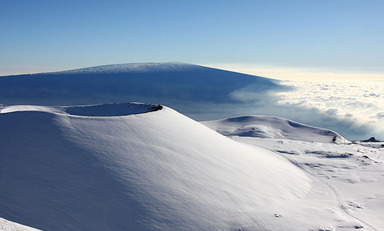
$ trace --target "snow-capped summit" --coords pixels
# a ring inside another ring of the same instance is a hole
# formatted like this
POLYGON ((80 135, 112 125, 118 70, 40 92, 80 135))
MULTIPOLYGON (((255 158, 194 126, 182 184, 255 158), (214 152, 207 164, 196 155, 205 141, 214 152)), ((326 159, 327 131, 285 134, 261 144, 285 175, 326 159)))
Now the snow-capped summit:
MULTIPOLYGON (((196 115, 196 105, 212 109, 212 105, 233 103, 234 104, 240 103, 238 97, 234 96, 233 92, 239 93, 245 91, 252 91, 252 94, 263 94, 267 91, 281 87, 278 83, 271 79, 249 75, 185 63, 135 63, 131 64, 121 64, 101 66, 60 72, 13 76, 5 76, 0 78, 0 104, 9 105, 45 105, 49 106, 70 105, 82 105, 124 102, 148 102, 170 106, 188 116, 196 115)), ((205 119, 212 119, 212 117, 205 117, 205 119)))
POLYGON ((97 74, 104 73, 146 73, 153 72, 186 71, 194 69, 203 68, 205 67, 196 65, 178 62, 166 62, 164 63, 135 63, 119 64, 105 65, 85 68, 70 70, 66 71, 56 72, 56 74, 94 74, 99 73, 97 74))

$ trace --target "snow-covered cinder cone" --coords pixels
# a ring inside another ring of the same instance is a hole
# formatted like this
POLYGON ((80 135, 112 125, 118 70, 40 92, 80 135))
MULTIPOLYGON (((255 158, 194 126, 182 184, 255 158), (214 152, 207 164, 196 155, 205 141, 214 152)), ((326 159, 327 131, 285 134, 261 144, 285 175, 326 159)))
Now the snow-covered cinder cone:
POLYGON ((229 136, 254 137, 261 138, 286 139, 313 142, 328 143, 345 144, 350 142, 334 131, 327 129, 319 128, 307 125, 282 118, 274 116, 258 115, 254 116, 244 116, 212 121, 206 121, 201 123, 224 135, 229 136))
POLYGON ((299 201, 310 189, 310 178, 298 168, 274 153, 261 148, 253 147, 235 142, 167 107, 144 104, 111 104, 87 107, 55 107, 20 106, 3 108, 0 117, 1 138, 0 165, 1 172, 0 185, 0 217, 33 227, 46 230, 237 230, 241 229, 262 230, 281 227, 274 216, 281 203, 299 201))

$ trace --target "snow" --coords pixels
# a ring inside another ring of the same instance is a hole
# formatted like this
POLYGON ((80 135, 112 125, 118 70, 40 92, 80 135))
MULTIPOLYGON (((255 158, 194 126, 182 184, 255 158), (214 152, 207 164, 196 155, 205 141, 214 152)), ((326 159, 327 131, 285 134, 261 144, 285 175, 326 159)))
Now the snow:
POLYGON ((3 231, 36 231, 38 230, 27 226, 26 226, 1 218, 0 219, 0 230, 3 231))
POLYGON ((106 117, 115 116, 124 116, 134 114, 139 114, 158 110, 162 108, 160 105, 155 105, 140 103, 121 103, 119 104, 112 104, 94 105, 78 106, 62 107, 63 111, 71 115, 86 116, 108 116, 106 117))
POLYGON ((91 105, 71 106, 51 107, 31 105, 17 105, 5 107, 0 107, 0 113, 7 113, 23 111, 31 111, 52 113, 57 114, 61 114, 63 113, 75 116, 105 116, 109 117, 114 116, 124 116, 134 114, 138 114, 145 113, 153 111, 161 110, 162 106, 158 105, 149 104, 143 103, 120 103, 118 104, 113 104, 91 105))
POLYGON ((298 140, 327 143, 331 142, 336 143, 348 143, 347 140, 335 132, 327 129, 318 128, 299 123, 279 117, 258 115, 260 116, 247 116, 237 117, 214 121, 207 121, 202 123, 224 135, 229 136, 242 136, 251 137, 298 140))
POLYGON ((133 64, 120 64, 94 67, 60 72, 13 76, 5 76, 0 78, 0 103, 6 106, 15 105, 40 105, 51 106, 74 105, 83 105, 126 102, 147 102, 155 104, 167 105, 193 118, 205 117, 205 119, 222 118, 221 110, 227 110, 229 104, 243 104, 238 100, 243 92, 252 92, 262 95, 271 89, 279 89, 280 85, 275 80, 233 72, 184 63, 135 63, 133 64))
MULTIPOLYGON (((309 132, 305 126, 301 126, 295 132, 292 128, 285 136, 276 137, 268 136, 255 136, 251 133, 245 134, 236 134, 228 133, 233 140, 254 146, 266 148, 279 154, 309 174, 313 180, 312 187, 312 192, 317 191, 323 194, 324 203, 330 203, 343 210, 336 212, 329 204, 330 212, 346 218, 351 218, 357 220, 361 224, 333 226, 331 230, 350 230, 362 228, 364 230, 380 230, 384 225, 384 195, 382 191, 384 183, 384 169, 383 167, 384 155, 383 143, 345 142, 339 142, 338 144, 331 142, 324 142, 325 138, 317 135, 322 133, 320 128, 316 133, 316 128, 312 128, 312 132, 309 132), (308 135, 300 138, 296 134, 308 135)), ((240 130, 248 123, 252 123, 255 126, 265 126, 266 122, 270 122, 270 117, 266 116, 259 116, 255 117, 250 117, 247 123, 243 117, 227 120, 203 122, 204 124, 214 129, 223 133, 240 130)), ((272 125, 273 130, 282 130, 286 129, 285 120, 281 118, 272 125)))
POLYGON ((84 106, 54 107, 20 105, 1 108, 0 125, 3 135, 1 140, 0 217, 43 230, 123 230, 127 229, 152 230, 353 230, 380 230, 384 225, 383 220, 384 196, 381 189, 384 182, 383 159, 383 149, 349 142, 334 143, 328 139, 337 134, 279 118, 264 116, 235 118, 219 121, 199 123, 167 107, 160 108, 149 104, 127 103, 84 106), (266 128, 272 125, 263 136, 256 136, 252 133, 232 133, 249 124, 254 128, 259 123, 266 128), (228 138, 205 126, 230 133, 228 138), (274 137, 278 130, 282 136, 274 137))
POLYGON ((105 65, 78 69, 59 72, 52 72, 55 74, 85 74, 98 73, 96 74, 105 73, 124 73, 128 72, 135 73, 160 72, 167 71, 165 72, 172 71, 188 71, 188 70, 201 68, 200 66, 185 63, 175 62, 167 62, 165 63, 135 63, 119 64, 105 65))
POLYGON ((367 87, 368 93, 364 93, 369 99, 374 98, 373 102, 377 102, 380 91, 368 85, 363 84, 358 94, 350 86, 348 91, 339 90, 336 98, 340 100, 339 108, 320 107, 316 106, 312 107, 309 101, 318 103, 322 105, 335 105, 332 94, 324 94, 317 96, 325 90, 316 90, 317 85, 313 87, 314 91, 304 88, 304 97, 308 92, 310 101, 296 92, 291 85, 284 84, 282 81, 190 64, 174 62, 166 63, 135 63, 107 65, 57 72, 0 77, 0 103, 6 106, 15 105, 40 105, 51 106, 74 105, 83 105, 126 102, 146 102, 168 106, 196 120, 203 121, 245 115, 265 114, 279 116, 315 126, 332 129, 348 139, 361 139, 374 136, 380 139, 383 132, 379 132, 382 126, 375 126, 382 116, 376 104, 350 103, 367 87), (376 112, 362 120, 366 112, 376 112), (347 102, 348 110, 340 110, 347 102), (341 94, 345 94, 345 100, 341 100, 341 94), (322 103, 317 101, 329 99, 322 103), (344 116, 339 116, 342 111, 344 116))
POLYGON ((62 111, 57 108, 40 106, 32 105, 16 105, 12 106, 4 107, 0 106, 0 113, 8 113, 20 111, 34 111, 47 112, 51 112, 53 113, 62 111))
POLYGON ((256 229, 276 226, 274 214, 282 204, 294 203, 304 197, 310 189, 311 180, 305 173, 284 159, 267 150, 237 143, 178 113, 167 107, 154 112, 124 116, 80 116, 56 111, 56 108, 45 107, 42 111, 33 110, 25 111, 19 106, 19 110, 0 114, 0 125, 5 135, 0 141, 2 170, 0 205, 0 216, 17 222, 41 229, 62 230, 122 230, 126 228, 148 230, 209 230, 227 230, 245 228, 256 229))
MULTIPOLYGON (((0 77, 0 230, 33 230, 29 227, 47 230, 287 230, 370 230, 380 230, 384 225, 384 167, 384 142, 350 142, 334 131, 307 125, 275 116, 245 116, 199 123, 159 103, 169 105, 194 118, 220 118, 258 111, 286 109, 283 105, 273 109, 273 98, 269 92, 283 89, 274 80, 182 63, 146 63, 110 65, 53 73, 0 77), (154 104, 134 103, 98 104, 128 101, 147 101, 154 104), (79 104, 87 106, 58 106, 79 104)), ((317 114, 302 114, 293 107, 285 113, 291 117, 290 112, 300 114, 307 121, 332 125, 336 121, 327 121, 332 117, 321 117, 317 114)), ((340 131, 359 131, 346 120, 338 120, 340 131)))

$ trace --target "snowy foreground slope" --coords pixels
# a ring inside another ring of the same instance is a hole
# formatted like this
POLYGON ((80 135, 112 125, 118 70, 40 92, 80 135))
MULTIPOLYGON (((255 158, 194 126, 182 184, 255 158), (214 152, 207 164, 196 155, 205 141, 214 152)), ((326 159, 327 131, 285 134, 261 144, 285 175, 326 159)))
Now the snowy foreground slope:
MULTIPOLYGON (((384 142, 359 142, 355 143, 349 142, 333 131, 311 127, 291 121, 277 117, 263 116, 248 116, 214 121, 202 122, 207 126, 227 136, 236 141, 254 146, 265 148, 278 153, 309 174, 312 179, 312 189, 321 191, 324 197, 330 199, 343 210, 342 213, 344 217, 352 217, 360 221, 361 226, 350 227, 345 229, 383 230, 384 224, 384 142)), ((329 230, 338 230, 344 227, 339 225, 329 230)), ((330 208, 331 213, 336 212, 330 208)))
MULTIPOLYGON (((0 211, 1 217, 37 228, 52 230, 122 230, 129 229, 152 230, 209 230, 227 230, 243 228, 258 229, 265 227, 280 226, 273 214, 279 212, 279 207, 283 204, 295 203, 306 195, 310 189, 310 179, 305 173, 282 158, 264 149, 251 147, 237 143, 168 108, 148 113, 131 115, 133 105, 128 103, 126 113, 119 109, 115 116, 98 116, 97 111, 104 112, 101 106, 90 115, 84 106, 84 113, 77 107, 77 115, 67 114, 73 108, 56 108, 25 106, 8 107, 3 109, 0 118, 0 125, 4 135, 0 141, 2 169, 0 211)), ((119 107, 125 104, 115 104, 119 107)))
POLYGON ((45 230, 351 230, 355 229, 378 230, 382 225, 382 197, 383 173, 379 153, 371 153, 367 158, 357 155, 358 150, 367 151, 369 147, 342 146, 353 152, 353 161, 346 162, 339 156, 327 157, 335 148, 333 143, 320 143, 267 138, 241 137, 228 138, 166 107, 144 104, 110 104, 80 107, 13 106, 2 108, 0 118, 1 137, 0 217, 18 223, 45 230), (334 187, 333 181, 353 190, 355 184, 370 187, 380 186, 376 194, 372 188, 344 194, 334 187), (291 153, 290 157, 266 150, 279 147, 291 153), (346 179, 338 178, 343 171, 352 173, 346 179), (324 173, 331 178, 329 182, 322 178, 324 173), (368 168, 368 173, 364 173, 362 166, 368 168), (299 153, 305 149, 312 153, 299 153), (264 146, 268 149, 258 147, 252 144, 264 146), (363 203, 364 209, 357 208, 363 203), (237 139, 245 144, 232 140, 237 139))

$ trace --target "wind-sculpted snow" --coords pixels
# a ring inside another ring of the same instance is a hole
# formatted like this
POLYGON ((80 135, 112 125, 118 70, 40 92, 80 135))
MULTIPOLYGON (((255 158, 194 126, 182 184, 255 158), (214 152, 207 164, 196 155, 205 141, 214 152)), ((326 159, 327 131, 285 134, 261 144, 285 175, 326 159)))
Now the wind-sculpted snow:
MULTIPOLYGON (((275 230, 281 227, 298 227, 294 220, 277 219, 275 213, 280 210, 289 211, 293 204, 298 203, 305 198, 311 187, 311 180, 303 171, 274 153, 258 147, 252 147, 235 142, 182 115, 167 107, 153 112, 129 115, 121 115, 120 104, 101 106, 97 109, 117 107, 118 113, 110 113, 118 116, 70 115, 71 108, 32 107, 20 106, 12 108, 4 108, 0 114, 0 127, 2 131, 0 142, 1 173, 0 184, 0 217, 43 230, 247 230, 275 230)), ((78 106, 76 110, 86 109, 78 106)))
POLYGON ((256 137, 263 138, 286 139, 316 142, 331 143, 348 143, 347 140, 335 132, 327 129, 318 128, 299 123, 278 117, 270 116, 245 116, 241 117, 237 117, 214 121, 201 122, 205 125, 213 129, 226 136, 233 136, 256 137))

